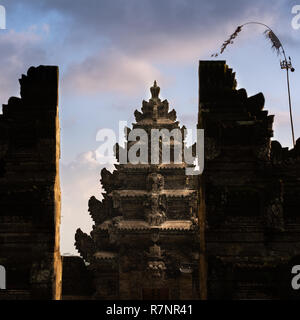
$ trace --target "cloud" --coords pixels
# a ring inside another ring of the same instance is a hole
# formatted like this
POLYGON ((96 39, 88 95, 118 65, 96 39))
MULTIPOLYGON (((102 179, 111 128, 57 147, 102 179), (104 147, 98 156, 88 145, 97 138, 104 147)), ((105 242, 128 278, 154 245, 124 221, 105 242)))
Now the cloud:
POLYGON ((144 87, 146 83, 150 83, 154 80, 162 77, 159 71, 145 60, 132 58, 114 50, 105 50, 86 59, 81 63, 75 64, 69 68, 64 78, 65 88, 72 91, 75 89, 82 93, 111 92, 129 93, 133 94, 138 89, 144 87))
MULTIPOLYGON (((274 138, 282 142, 282 144, 288 146, 292 146, 291 133, 291 128, 290 115, 288 111, 285 112, 281 111, 277 111, 276 113, 275 111, 274 125, 273 130, 274 128, 274 138)), ((294 112, 293 115, 293 123, 294 129, 295 137, 296 141, 298 137, 297 133, 299 132, 297 130, 300 126, 300 116, 294 112)))
POLYGON ((1 102, 6 103, 9 97, 13 95, 17 95, 19 84, 17 80, 21 75, 21 74, 26 72, 31 65, 35 65, 40 61, 44 61, 46 52, 40 47, 41 36, 36 33, 36 28, 31 26, 28 30, 20 32, 13 30, 1 33, 0 40, 0 50, 1 54, 0 65, 1 74, 0 79, 0 96, 1 102))
POLYGON ((196 0, 166 0, 162 1, 150 0, 129 0, 125 2, 121 0, 107 1, 89 0, 88 4, 78 0, 68 1, 60 1, 56 0, 48 1, 44 0, 35 5, 35 10, 54 11, 66 17, 68 24, 61 25, 67 32, 65 44, 70 43, 76 48, 87 44, 91 47, 96 45, 117 48, 119 52, 133 57, 172 60, 178 59, 186 61, 199 55, 205 51, 212 50, 217 40, 223 42, 224 31, 231 33, 236 26, 252 18, 269 22, 271 17, 278 16, 280 1, 273 2, 271 6, 264 1, 258 0, 253 2, 232 0, 224 2, 213 0, 209 2, 196 0))
MULTIPOLYGON (((257 0, 251 3, 244 1, 230 1, 222 2, 214 0, 210 1, 186 0, 144 1, 130 0, 126 1, 120 0, 109 1, 89 0, 86 4, 78 0, 70 1, 44 0, 35 5, 34 9, 48 12, 53 11, 64 17, 68 23, 64 23, 64 19, 60 19, 60 28, 64 30, 65 37, 63 43, 65 52, 69 57, 78 51, 82 57, 73 63, 68 62, 66 73, 62 74, 65 92, 79 95, 105 92, 132 95, 148 83, 156 79, 162 80, 162 76, 160 72, 161 66, 196 63, 200 57, 210 57, 211 53, 215 52, 225 39, 235 28, 239 24, 253 18, 268 22, 278 16, 279 1, 275 2, 270 6, 263 1, 257 0), (83 52, 85 47, 90 49, 83 52)), ((247 31, 245 31, 244 38, 247 38, 247 31)), ((171 83, 172 78, 165 81, 171 83)))
MULTIPOLYGON (((184 64, 196 63, 200 57, 207 56, 214 52, 222 42, 242 20, 247 19, 252 15, 264 17, 269 22, 274 13, 262 9, 262 13, 254 6, 242 1, 229 1, 226 5, 213 0, 209 3, 202 1, 169 0, 162 2, 129 0, 125 5, 123 1, 89 1, 88 7, 83 5, 81 1, 72 1, 72 11, 66 2, 54 1, 48 2, 41 2, 41 7, 47 10, 55 10, 68 17, 69 22, 65 45, 75 47, 87 45, 90 49, 89 55, 85 58, 71 64, 63 75, 63 88, 66 92, 78 95, 82 94, 109 93, 132 95, 141 90, 155 79, 163 85, 170 84, 174 79, 164 76, 160 72, 161 66, 184 64)), ((260 1, 256 1, 258 8, 262 8, 266 5, 260 1)))
MULTIPOLYGON (((84 93, 109 92, 124 94, 132 94, 153 80, 163 78, 159 71, 161 65, 166 65, 182 63, 187 64, 194 63, 201 57, 205 56, 209 57, 238 24, 252 18, 268 21, 277 14, 280 1, 276 1, 271 6, 260 0, 253 2, 232 0, 224 2, 217 1, 179 0, 152 1, 146 0, 129 0, 125 2, 121 0, 107 1, 91 0, 84 2, 77 0, 62 1, 54 0, 50 1, 42 0, 38 2, 31 1, 25 2, 16 0, 10 9, 21 7, 24 12, 30 12, 32 18, 44 16, 46 21, 40 26, 42 32, 47 35, 55 29, 56 35, 46 47, 41 44, 29 42, 30 51, 26 44, 20 49, 22 41, 14 47, 8 55, 15 59, 14 64, 19 63, 19 68, 13 72, 12 64, 5 64, 10 77, 5 77, 3 83, 3 92, 11 92, 12 82, 18 77, 18 73, 24 72, 24 65, 36 65, 38 61, 55 61, 63 66, 64 70, 61 74, 64 92, 70 92, 77 95, 84 93), (47 20, 49 16, 56 16, 55 20, 47 20), (54 21, 58 24, 53 25, 54 21)), ((35 35, 37 25, 30 27, 31 35, 35 35)))
MULTIPOLYGON (((74 246, 74 236, 77 228, 81 228, 85 232, 89 233, 91 230, 94 223, 91 218, 88 211, 88 200, 93 195, 101 201, 103 189, 100 182, 100 174, 101 170, 104 166, 99 164, 96 159, 95 151, 88 151, 78 155, 76 159, 68 164, 61 163, 61 168, 60 172, 61 176, 62 200, 62 210, 61 233, 63 235, 61 238, 61 253, 69 253, 78 254, 74 246)), ((113 170, 113 166, 110 164, 109 170, 113 170)))
POLYGON ((128 43, 139 38, 154 39, 153 35, 164 34, 166 38, 172 35, 176 35, 180 37, 189 33, 197 33, 201 30, 208 30, 213 27, 216 29, 222 26, 223 22, 238 19, 250 18, 254 15, 261 16, 266 12, 274 12, 278 11, 278 6, 283 2, 275 1, 271 5, 261 0, 257 0, 250 3, 244 0, 229 0, 225 2, 221 2, 216 0, 207 1, 191 0, 129 0, 125 2, 121 0, 108 1, 102 0, 89 0, 87 3, 80 0, 67 0, 63 1, 57 0, 40 0, 38 4, 34 3, 35 9, 39 9, 45 11, 55 11, 68 17, 73 24, 69 27, 71 32, 73 29, 79 36, 87 31, 89 32, 91 37, 98 36, 98 38, 103 36, 120 40, 121 39, 128 43))
POLYGON ((274 125, 277 131, 277 127, 284 126, 286 126, 290 124, 290 117, 289 112, 278 111, 275 113, 274 124, 274 125))

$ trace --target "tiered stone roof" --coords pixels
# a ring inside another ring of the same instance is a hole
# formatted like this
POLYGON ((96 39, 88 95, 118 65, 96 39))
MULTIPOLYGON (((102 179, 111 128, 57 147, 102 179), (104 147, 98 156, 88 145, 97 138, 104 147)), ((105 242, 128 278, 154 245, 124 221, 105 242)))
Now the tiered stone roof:
MULTIPOLYGON (((100 260, 115 262, 119 265, 117 269, 122 269, 122 261, 125 248, 130 247, 132 251, 138 250, 137 257, 142 252, 148 252, 154 246, 161 248, 172 246, 173 238, 182 234, 184 238, 178 241, 190 242, 190 247, 193 248, 197 229, 197 218, 196 210, 197 202, 196 181, 192 178, 187 178, 185 173, 186 163, 174 163, 171 157, 171 161, 168 165, 160 160, 158 164, 132 164, 128 163, 116 165, 116 170, 112 173, 104 168, 101 173, 101 182, 106 192, 101 202, 92 196, 89 202, 89 211, 95 223, 93 230, 90 235, 85 234, 79 229, 76 234, 76 247, 83 258, 90 263, 90 269, 99 267, 100 260)), ((183 132, 184 128, 179 126, 175 110, 169 111, 169 104, 167 100, 162 101, 159 97, 160 89, 155 81, 151 89, 151 97, 149 101, 143 101, 141 111, 134 111, 136 122, 132 124, 134 128, 144 129, 150 137, 151 129, 166 129, 170 130, 177 128, 183 132)), ((162 258, 161 262, 151 262, 151 268, 148 264, 149 256, 145 253, 139 263, 141 270, 152 270, 156 264, 162 266, 160 275, 167 271, 169 266, 162 258)), ((181 262, 180 255, 176 255, 178 271, 181 262)), ((121 147, 116 145, 116 156, 118 160, 121 147)), ((129 150, 133 143, 127 141, 126 146, 129 150)), ((168 250, 165 255, 173 255, 168 250)), ((181 140, 184 144, 184 134, 181 140)), ((126 137, 128 139, 129 128, 126 137)), ((171 149, 173 144, 171 139, 171 149)))

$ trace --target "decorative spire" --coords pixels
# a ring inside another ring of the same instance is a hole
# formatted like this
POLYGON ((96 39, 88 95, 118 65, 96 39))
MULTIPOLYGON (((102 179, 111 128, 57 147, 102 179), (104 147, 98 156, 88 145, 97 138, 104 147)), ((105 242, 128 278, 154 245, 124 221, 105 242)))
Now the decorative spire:
POLYGON ((150 89, 152 97, 151 99, 154 100, 160 100, 159 98, 160 88, 161 87, 157 86, 157 83, 155 79, 154 84, 150 89))
POLYGON ((160 124, 165 123, 163 124, 172 126, 172 123, 175 123, 176 119, 176 114, 175 110, 169 111, 169 104, 167 100, 162 101, 159 97, 160 92, 160 88, 157 84, 156 79, 150 89, 151 93, 151 98, 147 101, 143 100, 141 111, 136 110, 134 114, 137 122, 141 124, 145 120, 148 124, 153 123, 151 124, 156 125, 158 121, 160 124))

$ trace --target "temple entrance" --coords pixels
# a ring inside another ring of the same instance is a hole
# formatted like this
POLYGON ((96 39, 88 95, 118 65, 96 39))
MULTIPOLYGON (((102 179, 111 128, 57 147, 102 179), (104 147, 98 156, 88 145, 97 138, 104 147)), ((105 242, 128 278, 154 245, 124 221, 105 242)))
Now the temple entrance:
POLYGON ((169 300, 169 289, 167 288, 143 288, 142 291, 142 299, 145 300, 169 300))

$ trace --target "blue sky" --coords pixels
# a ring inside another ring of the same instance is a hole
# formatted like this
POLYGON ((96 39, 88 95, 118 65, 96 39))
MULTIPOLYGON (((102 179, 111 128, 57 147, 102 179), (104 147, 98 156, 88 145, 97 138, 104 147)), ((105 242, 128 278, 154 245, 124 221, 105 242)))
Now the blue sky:
MULTIPOLYGON (((0 30, 0 104, 7 103, 9 96, 19 96, 18 78, 32 65, 58 65, 60 69, 60 112, 62 157, 61 164, 62 206, 61 253, 76 253, 73 245, 75 231, 79 227, 86 232, 90 232, 92 223, 87 210, 88 198, 93 195, 101 199, 100 173, 101 167, 95 159, 95 151, 99 144, 96 140, 96 132, 103 127, 117 130, 119 120, 133 121, 133 110, 140 108, 142 100, 150 97, 149 89, 155 78, 161 88, 161 96, 168 99, 171 107, 176 109, 179 120, 188 127, 195 127, 197 117, 198 85, 198 61, 211 59, 210 55, 218 50, 223 42, 239 25, 248 21, 260 21, 271 26, 283 44, 287 53, 291 56, 296 71, 291 76, 291 87, 296 137, 300 136, 300 75, 300 29, 294 30, 291 25, 292 7, 300 1, 255 1, 146 0, 38 0, 0 0, 0 4, 6 7, 7 30, 0 30)), ((265 108, 275 115, 275 138, 285 146, 291 146, 287 93, 284 73, 279 67, 279 58, 263 35, 264 27, 249 25, 242 31, 232 46, 221 56, 236 73, 239 88, 245 87, 249 96, 260 92, 264 93, 266 100, 265 108)))

